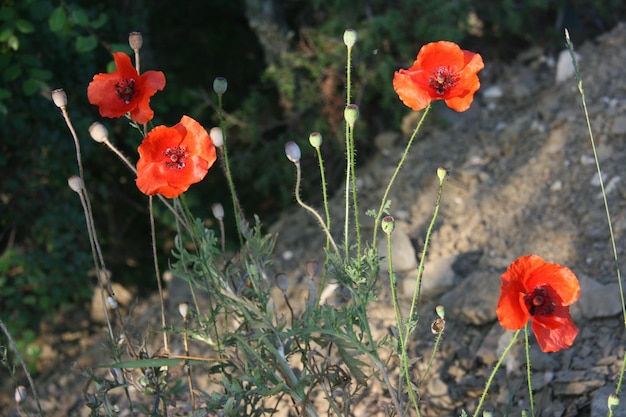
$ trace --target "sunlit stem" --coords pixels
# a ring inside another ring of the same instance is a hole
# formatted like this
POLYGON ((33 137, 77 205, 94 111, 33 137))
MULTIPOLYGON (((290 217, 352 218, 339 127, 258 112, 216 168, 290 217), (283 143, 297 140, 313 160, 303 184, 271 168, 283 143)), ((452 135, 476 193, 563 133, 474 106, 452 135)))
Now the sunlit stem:
MULTIPOLYGON (((328 201, 328 196, 324 165, 320 147, 316 145, 315 149, 317 154, 320 171, 322 190, 323 202, 326 220, 326 228, 330 231, 331 224, 331 220, 328 201)), ((326 285, 326 268, 324 268, 318 298, 320 297, 322 292, 326 285)), ((326 248, 327 253, 330 248, 330 242, 331 238, 327 234, 326 248)), ((326 264, 328 261, 328 256, 326 259, 326 264)))
MULTIPOLYGON (((350 218, 349 214, 350 206, 350 179, 353 172, 354 151, 354 147, 351 139, 349 123, 346 123, 345 127, 346 155, 346 169, 345 192, 345 210, 344 233, 345 261, 348 261, 350 248, 349 241, 349 230, 350 218)), ((346 84, 346 106, 351 105, 351 47, 347 47, 347 56, 346 75, 347 79, 346 84)), ((360 257, 360 253, 356 256, 360 257)))
POLYGON ((297 160, 294 164, 296 168, 296 177, 295 194, 296 200, 299 205, 311 213, 317 220, 324 231, 334 251, 339 255, 339 251, 337 246, 333 239, 331 234, 324 221, 316 210, 302 201, 300 194, 301 170, 300 164, 297 160))
POLYGON ((389 182, 382 198, 380 206, 376 215, 374 227, 373 238, 372 244, 376 246, 376 238, 380 222, 387 204, 387 199, 393 184, 397 176, 405 161, 414 140, 426 117, 430 109, 431 105, 429 104, 424 110, 422 116, 419 121, 409 140, 402 156, 389 182))
MULTIPOLYGON (((441 202, 442 193, 446 176, 445 174, 439 177, 439 187, 434 211, 425 238, 420 261, 417 269, 415 290, 413 294, 409 316, 409 320, 408 324, 410 325, 416 321, 416 312, 417 304, 421 290, 421 284, 426 256, 427 250, 429 246, 431 236, 438 214, 441 202)), ((408 339, 409 334, 413 329, 408 329, 407 337, 408 339)))
POLYGON ((398 335, 398 340, 400 344, 400 358, 402 366, 401 373, 403 373, 406 380, 409 397, 418 416, 420 415, 418 399, 412 387, 409 362, 405 340, 403 326, 404 326, 401 315, 397 293, 397 279, 393 271, 393 263, 391 237, 391 233, 387 233, 387 256, 389 271, 391 294, 393 307, 397 325, 398 335))
POLYGON ((224 125, 222 95, 218 93, 218 102, 220 126, 223 133, 223 145, 217 149, 221 152, 222 167, 226 177, 228 184, 232 200, 233 208, 235 215, 235 220, 237 228, 237 232, 241 248, 243 248, 243 231, 241 223, 244 217, 237 195, 233 179, 231 173, 228 155, 227 144, 227 138, 226 129, 224 125))
MULTIPOLYGON (((196 410, 196 402, 191 371, 191 367, 188 362, 186 366, 187 368, 187 376, 192 406, 192 409, 196 410)), ((189 354, 188 333, 188 319, 186 313, 183 318, 184 326, 183 342, 184 342, 185 355, 189 358, 190 352, 189 354)))
POLYGON ((505 358, 513 346, 516 342, 521 329, 519 329, 514 334, 511 341, 502 354, 491 373, 487 381, 477 407, 473 415, 473 417, 479 416, 480 411, 483 405, 484 401, 493 381, 496 374, 498 370, 502 364, 505 358))
POLYGON ((156 279, 158 287, 161 309, 161 319, 164 347, 164 351, 169 354, 168 332, 166 332, 166 324, 164 300, 164 295, 160 272, 158 263, 158 259, 156 239, 155 220, 153 206, 153 197, 149 195, 149 212, 152 246, 152 250, 155 272, 156 279))
MULTIPOLYGON (((351 159, 351 173, 352 187, 353 205, 355 225, 357 246, 357 259, 360 259, 361 253, 361 230, 359 218, 358 200, 356 179, 355 166, 355 155, 354 128, 349 128, 349 139, 351 159)), ((362 263, 358 262, 358 270, 359 276, 361 271, 361 264, 362 263)))
POLYGON ((441 343, 442 337, 444 332, 442 331, 437 334, 434 347, 426 369, 422 377, 418 383, 417 385, 418 387, 422 384, 429 373, 441 343))
POLYGON ((0 318, 0 328, 5 335, 10 346, 17 358, 21 366, 24 371, 32 391, 33 397, 37 405, 38 413, 40 417, 43 417, 44 415, 34 381, 22 356, 16 344, 4 322, 0 318))
MULTIPOLYGON (((99 243, 89 196, 85 181, 82 160, 80 144, 79 140, 68 113, 66 106, 61 106, 61 111, 75 144, 75 149, 81 184, 79 194, 84 211, 86 223, 94 260, 94 265, 98 274, 97 278, 100 282, 102 278, 101 271, 105 278, 109 295, 117 304, 117 302, 110 278, 99 243)), ((134 349, 126 332, 126 328, 119 309, 116 308, 117 316, 121 329, 125 336, 132 354, 136 356, 134 349)), ((106 312, 107 308, 107 304, 103 292, 101 292, 103 299, 103 307, 105 314, 111 337, 113 334, 111 324, 106 312)))
MULTIPOLYGON (((127 157, 112 144, 108 138, 103 140, 103 143, 125 164, 137 177, 137 170, 127 157)), ((175 217, 180 224, 184 227, 189 230, 188 222, 184 220, 166 198, 159 194, 157 196, 160 200, 166 207, 175 217)))
POLYGON ((530 349, 529 338, 528 325, 524 326, 525 340, 525 347, 527 367, 527 378, 531 415, 533 417, 535 416, 534 403, 532 384, 531 364, 530 355, 530 349))
MULTIPOLYGON (((596 149, 595 142, 588 112, 582 78, 579 69, 573 45, 570 38, 567 28, 565 31, 566 42, 573 64, 576 78, 578 82, 577 86, 580 95, 595 163, 605 210, 606 218, 608 226, 613 255, 621 302, 623 321, 626 329, 626 307, 617 251, 609 208, 599 160, 596 149)), ((626 355, 620 373, 615 393, 619 395, 623 381, 626 368, 626 355)))

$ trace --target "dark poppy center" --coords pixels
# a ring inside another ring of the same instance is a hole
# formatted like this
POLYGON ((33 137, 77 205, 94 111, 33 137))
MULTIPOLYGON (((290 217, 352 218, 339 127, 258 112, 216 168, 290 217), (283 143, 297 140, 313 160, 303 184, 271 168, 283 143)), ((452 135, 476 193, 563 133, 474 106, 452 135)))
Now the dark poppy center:
POLYGON ((459 79, 459 75, 455 73, 448 67, 439 67, 431 73, 429 81, 429 86, 435 90, 438 95, 443 95, 457 84, 459 79))
POLYGON ((175 147, 173 148, 167 148, 164 153, 165 157, 165 164, 167 168, 174 169, 181 169, 185 167, 185 160, 187 157, 188 148, 184 147, 175 147))
POLYGON ((542 287, 537 287, 532 292, 528 293, 524 296, 524 301, 529 311, 531 316, 542 316, 549 315, 553 313, 556 307, 556 303, 552 299, 547 289, 542 287))
POLYGON ((116 93, 119 99, 123 101, 126 105, 130 103, 134 97, 136 97, 139 91, 135 87, 135 80, 131 78, 132 79, 126 79, 122 80, 115 84, 116 93))

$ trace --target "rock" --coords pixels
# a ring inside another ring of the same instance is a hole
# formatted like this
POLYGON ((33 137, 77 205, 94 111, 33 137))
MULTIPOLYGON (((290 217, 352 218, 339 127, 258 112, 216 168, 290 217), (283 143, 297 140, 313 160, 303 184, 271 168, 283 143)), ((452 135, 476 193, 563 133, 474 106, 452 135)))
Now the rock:
MULTIPOLYGON (((562 83, 568 80, 576 73, 574 68, 569 50, 566 49, 560 52, 557 62, 556 70, 555 81, 557 85, 562 83)), ((579 63, 580 56, 575 52, 575 58, 579 63)))
MULTIPOLYGON (((392 263, 394 272, 401 272, 417 269, 417 262, 415 250, 408 235, 400 228, 397 227, 391 235, 392 255, 393 256, 392 263)), ((386 257, 381 263, 381 271, 389 271, 389 266, 387 256, 388 250, 386 236, 378 241, 378 250, 380 255, 386 257)))
POLYGON ((581 288, 581 294, 578 302, 571 307, 573 313, 579 309, 582 316, 588 319, 594 319, 614 316, 621 313, 621 304, 619 288, 617 283, 604 285, 590 278, 583 276, 578 276, 581 288))
POLYGON ((616 117, 615 118, 612 125, 610 129, 610 134, 615 135, 619 135, 626 134, 626 117, 625 115, 621 115, 616 117))
MULTIPOLYGON (((92 296, 90 317, 93 321, 100 323, 105 323, 106 319, 103 308, 101 291, 99 287, 95 288, 92 296)), ((133 298, 133 294, 120 284, 116 283, 112 283, 112 287, 115 294, 118 305, 123 306, 129 305, 133 298)), ((110 306, 106 306, 109 313, 109 319, 113 320, 110 314, 111 310, 110 306)))
POLYGON ((440 299, 440 303, 446 308, 446 315, 451 319, 460 321, 466 324, 477 325, 484 325, 496 319, 496 315, 495 311, 499 295, 500 281, 497 274, 489 271, 477 271, 471 274, 452 290, 448 292, 440 299))
MULTIPOLYGON (((451 256, 444 257, 425 263, 421 284, 421 296, 424 301, 434 298, 440 295, 451 288, 454 284, 456 276, 452 267, 457 258, 456 254, 451 256)), ((402 289, 406 295, 413 294, 415 290, 416 279, 407 279, 402 282, 402 289)))
POLYGON ((386 156, 391 148, 392 149, 397 140, 398 140, 400 136, 399 132, 390 131, 386 132, 383 132, 379 134, 374 138, 374 142, 378 150, 386 156))
MULTIPOLYGON (((607 402, 610 395, 615 393, 615 386, 607 385, 599 389, 592 394, 591 409, 591 416, 603 416, 607 415, 608 411, 608 404, 607 402)), ((613 410, 613 417, 626 417, 626 402, 621 400, 617 408, 613 410)))

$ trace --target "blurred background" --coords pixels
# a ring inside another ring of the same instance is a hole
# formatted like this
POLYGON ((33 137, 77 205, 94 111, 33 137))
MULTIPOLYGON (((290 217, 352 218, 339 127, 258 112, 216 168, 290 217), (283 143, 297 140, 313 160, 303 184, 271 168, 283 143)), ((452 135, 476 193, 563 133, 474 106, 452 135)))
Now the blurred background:
MULTIPOLYGON (((326 0, 232 0, 80 1, 4 0, 0 1, 0 265, 0 316, 26 353, 36 356, 38 351, 26 349, 36 336, 41 319, 55 314, 66 305, 88 305, 96 280, 89 273, 93 265, 79 197, 67 187, 67 178, 78 173, 73 141, 58 109, 50 101, 50 90, 63 87, 68 96, 68 110, 81 141, 86 177, 102 247, 114 280, 134 289, 138 295, 154 289, 146 198, 135 188, 133 176, 113 154, 89 139, 87 127, 96 120, 108 127, 111 140, 134 162, 141 137, 122 119, 103 119, 87 101, 86 89, 94 74, 112 70, 112 51, 131 52, 127 42, 129 31, 143 32, 142 70, 160 70, 166 74, 166 88, 150 101, 156 114, 152 124, 176 124, 184 113, 193 117, 209 129, 217 124, 217 101, 211 85, 217 75, 228 79, 228 90, 224 97, 227 140, 234 178, 246 215, 258 214, 266 225, 292 204, 293 165, 284 157, 283 143, 293 140, 309 153, 308 136, 312 131, 321 131, 330 192, 336 191, 343 174, 343 119, 345 76, 345 47, 341 38, 348 27, 357 30, 359 38, 354 50, 353 93, 362 113, 357 133, 360 162, 377 150, 371 141, 378 132, 396 128, 408 111, 399 101, 390 84, 395 70, 410 66, 422 44, 446 38, 482 55, 487 67, 494 63, 508 63, 523 51, 536 46, 553 55, 563 48, 563 28, 568 27, 575 43, 590 40, 626 17, 626 4, 620 0, 326 0)), ((193 213, 214 228, 210 206, 219 201, 232 213, 224 176, 216 165, 202 183, 194 186, 185 194, 193 213)), ((161 259, 165 268, 174 233, 173 218, 157 203, 161 259)), ((318 174, 312 158, 304 160, 307 182, 303 187, 303 196, 313 204, 320 199, 318 174)), ((231 215, 226 226, 233 231, 231 215)))

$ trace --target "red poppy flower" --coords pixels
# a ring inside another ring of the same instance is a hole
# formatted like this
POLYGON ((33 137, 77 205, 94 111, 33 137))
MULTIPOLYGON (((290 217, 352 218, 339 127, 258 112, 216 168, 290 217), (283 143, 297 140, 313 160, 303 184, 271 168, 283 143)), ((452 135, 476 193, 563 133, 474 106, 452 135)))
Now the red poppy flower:
POLYGON ((482 58, 479 54, 463 50, 455 43, 447 41, 440 41, 424 45, 420 50, 412 67, 408 69, 401 69, 395 73, 393 81, 394 89, 403 103, 416 111, 424 109, 434 100, 444 100, 449 107, 459 112, 463 112, 469 108, 473 100, 474 93, 479 89, 480 85, 477 73, 485 67, 482 58))
POLYGON ((161 125, 156 127, 149 132, 138 149, 140 157, 137 163, 137 176, 136 183, 138 187, 144 194, 151 195, 160 194, 168 198, 176 197, 187 190, 189 186, 202 180, 216 159, 216 151, 212 140, 206 130, 195 120, 187 116, 183 116, 178 124, 171 127, 161 125))
POLYGON ((580 292, 579 282, 571 270, 558 264, 547 263, 540 257, 536 255, 530 255, 519 258, 511 264, 501 278, 501 293, 496 310, 499 322, 505 329, 516 330, 523 328, 530 318, 532 324, 532 328, 542 352, 554 352, 570 347, 578 333, 578 329, 571 319, 569 306, 578 300, 580 292))
POLYGON ((165 75, 159 71, 148 71, 139 75, 131 63, 129 56, 121 52, 113 53, 117 71, 107 74, 96 74, 88 87, 88 98, 90 103, 99 107, 100 114, 104 117, 114 118, 123 116, 130 112, 130 118, 136 122, 142 124, 147 122, 153 118, 154 113, 149 105, 151 96, 155 94, 157 90, 162 90, 165 86, 165 75))

